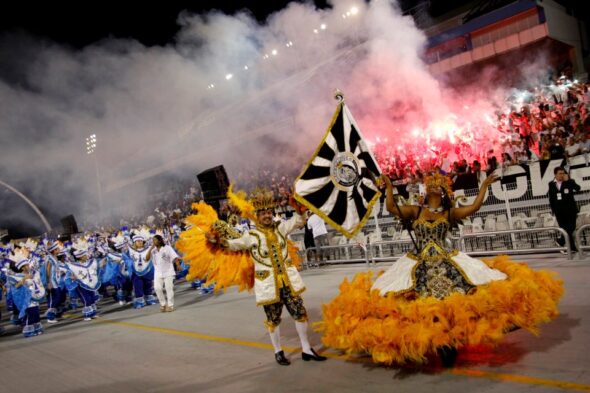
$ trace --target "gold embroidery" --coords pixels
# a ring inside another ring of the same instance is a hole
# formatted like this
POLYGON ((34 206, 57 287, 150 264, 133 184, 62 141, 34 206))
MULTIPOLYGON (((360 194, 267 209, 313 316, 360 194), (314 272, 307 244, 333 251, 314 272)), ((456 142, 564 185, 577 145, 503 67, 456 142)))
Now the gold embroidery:
POLYGON ((444 266, 426 264, 431 266, 429 266, 426 273, 427 277, 426 287, 428 288, 429 295, 433 296, 438 299, 442 299, 446 297, 450 294, 457 289, 452 280, 446 276, 447 272, 444 266))
POLYGON ((264 271, 258 270, 260 271, 256 271, 255 274, 256 278, 262 281, 266 279, 270 276, 270 271, 264 271))
POLYGON ((285 256, 288 256, 288 251, 286 248, 286 242, 283 235, 278 231, 278 227, 276 225, 271 228, 258 228, 257 230, 265 236, 266 241, 266 245, 268 252, 267 256, 271 262, 272 267, 265 263, 262 264, 273 268, 275 283, 275 298, 271 301, 258 303, 258 305, 265 305, 275 303, 279 298, 279 291, 282 286, 287 285, 291 291, 292 294, 297 295, 303 292, 305 290, 305 286, 298 291, 296 291, 293 287, 288 275, 287 268, 287 261, 285 261, 285 256))
POLYGON ((442 217, 439 217, 433 221, 432 222, 427 220, 423 218, 419 218, 414 221, 413 223, 413 227, 417 225, 422 224, 432 228, 438 225, 441 221, 444 222, 448 222, 445 216, 442 217))

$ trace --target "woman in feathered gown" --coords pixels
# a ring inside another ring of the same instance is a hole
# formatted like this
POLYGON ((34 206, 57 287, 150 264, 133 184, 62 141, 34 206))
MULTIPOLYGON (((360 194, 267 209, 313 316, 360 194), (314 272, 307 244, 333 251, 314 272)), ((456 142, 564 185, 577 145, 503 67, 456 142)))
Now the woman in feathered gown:
POLYGON ((449 179, 438 174, 426 178, 426 198, 423 206, 397 206, 393 197, 392 185, 386 176, 381 177, 386 187, 386 202, 388 211, 394 215, 411 221, 416 237, 417 249, 404 255, 375 280, 370 272, 357 274, 350 283, 347 279, 341 284, 339 295, 323 308, 324 319, 318 326, 323 333, 323 341, 325 345, 351 353, 370 353, 374 362, 386 364, 413 362, 424 363, 428 355, 439 353, 445 366, 452 366, 458 349, 467 346, 498 344, 507 332, 521 327, 537 335, 539 324, 553 319, 558 315, 557 304, 563 292, 562 283, 552 272, 531 270, 525 263, 512 262, 504 255, 484 261, 472 258, 456 250, 449 250, 444 243, 451 224, 476 212, 481 206, 488 187, 497 177, 491 176, 485 180, 473 204, 461 207, 451 207, 449 179))

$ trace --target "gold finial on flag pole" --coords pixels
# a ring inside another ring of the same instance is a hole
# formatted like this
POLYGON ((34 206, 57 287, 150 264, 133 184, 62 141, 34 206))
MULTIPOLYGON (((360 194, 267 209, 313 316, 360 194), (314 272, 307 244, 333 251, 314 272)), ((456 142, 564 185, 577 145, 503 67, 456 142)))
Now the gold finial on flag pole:
POLYGON ((340 89, 336 88, 334 92, 334 98, 339 101, 339 103, 345 102, 344 101, 344 95, 342 91, 340 89))

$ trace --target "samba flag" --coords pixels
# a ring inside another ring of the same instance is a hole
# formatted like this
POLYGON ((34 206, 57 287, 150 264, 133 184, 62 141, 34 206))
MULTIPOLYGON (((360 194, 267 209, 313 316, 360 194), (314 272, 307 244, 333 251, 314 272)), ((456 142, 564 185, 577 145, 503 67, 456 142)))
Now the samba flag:
POLYGON ((372 208, 381 195, 368 174, 380 175, 380 170, 376 161, 366 144, 354 119, 342 100, 336 110, 331 123, 322 140, 312 157, 294 184, 295 194, 295 199, 304 205, 348 238, 353 238, 370 217, 372 208))

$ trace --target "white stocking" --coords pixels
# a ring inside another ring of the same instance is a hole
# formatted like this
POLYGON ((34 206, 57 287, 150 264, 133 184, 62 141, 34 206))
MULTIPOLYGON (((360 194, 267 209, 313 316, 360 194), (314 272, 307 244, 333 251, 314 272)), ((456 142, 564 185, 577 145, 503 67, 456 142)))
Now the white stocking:
POLYGON ((275 353, 279 352, 283 349, 281 347, 280 334, 280 330, 279 326, 276 326, 273 331, 269 331, 269 333, 271 340, 275 353))
POLYGON ((302 348, 302 352, 309 354, 313 354, 309 343, 307 331, 308 329, 308 323, 306 322, 301 322, 295 321, 296 329, 300 339, 302 348))

